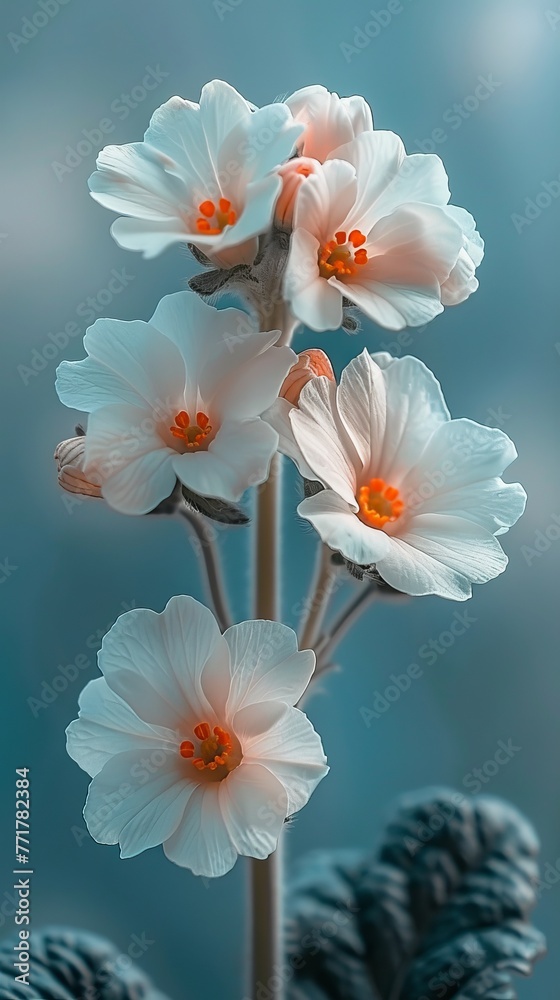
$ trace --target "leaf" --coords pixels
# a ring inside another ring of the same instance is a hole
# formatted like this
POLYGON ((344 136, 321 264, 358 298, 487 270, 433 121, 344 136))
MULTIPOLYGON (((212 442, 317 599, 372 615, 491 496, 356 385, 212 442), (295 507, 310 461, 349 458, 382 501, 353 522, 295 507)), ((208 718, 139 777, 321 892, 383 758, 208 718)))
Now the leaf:
POLYGON ((517 996, 512 980, 513 974, 530 975, 534 962, 545 953, 544 937, 529 924, 529 915, 536 902, 538 840, 530 824, 510 804, 487 796, 472 797, 445 789, 430 789, 405 797, 385 831, 376 857, 355 852, 320 852, 305 860, 289 894, 288 959, 294 974, 290 986, 290 1000, 447 1000, 514 1000, 517 996))
POLYGON ((211 519, 225 524, 236 525, 245 525, 249 523, 250 519, 241 507, 223 500, 216 498, 204 497, 189 490, 184 486, 182 486, 182 493, 187 505, 190 509, 211 519))
POLYGON ((31 934, 30 985, 15 982, 14 977, 20 973, 14 967, 14 940, 10 939, 0 944, 0 1000, 104 1000, 168 1000, 165 996, 153 987, 150 981, 138 967, 132 963, 127 952, 123 953, 111 942, 88 932, 65 928, 52 927, 31 934))

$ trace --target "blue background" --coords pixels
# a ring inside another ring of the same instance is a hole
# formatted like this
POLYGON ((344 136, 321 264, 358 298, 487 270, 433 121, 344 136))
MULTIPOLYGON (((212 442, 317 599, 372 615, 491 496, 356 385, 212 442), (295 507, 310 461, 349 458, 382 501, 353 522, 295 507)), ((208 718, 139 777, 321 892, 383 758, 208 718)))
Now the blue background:
MULTIPOLYGON (((82 357, 80 303, 106 289, 113 267, 133 277, 101 314, 148 319, 161 295, 184 287, 194 263, 177 247, 151 262, 117 248, 108 233, 112 216, 89 199, 86 182, 99 145, 140 140, 153 110, 175 93, 197 100, 202 84, 216 76, 227 80, 258 105, 313 82, 345 95, 362 93, 373 107, 378 127, 397 130, 411 152, 424 148, 436 128, 455 202, 473 212, 487 245, 478 294, 391 349, 420 356, 441 379, 452 413, 502 427, 516 442, 520 457, 510 472, 529 492, 528 513, 503 540, 511 561, 506 575, 479 589, 467 607, 433 599, 377 604, 340 648, 337 660, 343 667, 307 705, 333 768, 288 833, 289 855, 297 858, 313 847, 372 846, 394 796, 427 784, 446 783, 469 794, 469 773, 493 758, 501 739, 521 748, 485 787, 510 799, 533 820, 542 839, 543 863, 560 859, 558 605, 559 542, 542 536, 560 513, 559 197, 528 224, 513 221, 560 171, 558 96, 560 80, 560 16, 557 0, 505 0, 402 0, 402 10, 363 49, 348 51, 371 17, 372 3, 302 0, 213 2, 70 0, 27 42, 17 42, 23 20, 41 9, 30 0, 2 4, 3 172, 0 217, 0 280, 2 284, 3 521, 0 554, 14 569, 0 573, 4 640, 0 774, 4 849, 0 866, 0 900, 11 885, 13 767, 32 767, 35 925, 51 922, 80 925, 107 934, 126 952, 134 933, 153 940, 140 963, 173 998, 243 997, 245 862, 225 878, 208 885, 166 861, 160 848, 126 862, 80 833, 87 777, 65 754, 63 729, 75 715, 79 689, 96 674, 95 653, 100 637, 128 603, 160 610, 171 595, 184 591, 204 600, 195 555, 181 525, 168 519, 121 517, 98 502, 70 504, 57 487, 52 453, 57 442, 73 433, 73 414, 59 404, 53 387, 56 363, 82 357), (419 648, 448 629, 457 609, 477 620, 431 667, 382 716, 366 725, 361 710, 419 655, 419 648), (90 665, 47 706, 31 708, 64 666, 83 656, 90 665), (57 166, 101 119, 110 119, 111 133, 61 174, 57 166), (168 75, 125 116, 121 96, 140 86, 149 66, 168 75), (495 90, 458 126, 449 109, 466 101, 490 74, 495 90), (59 348, 49 337, 76 321, 81 333, 59 348), (29 375, 32 351, 49 357, 42 370, 29 375)), ((551 952, 520 995, 555 1000, 560 972, 559 884, 543 891, 535 921, 548 935, 551 952)), ((304 578, 311 573, 316 538, 291 515, 284 542, 286 619, 294 623, 304 578)), ((388 346, 393 337, 367 323, 360 336, 299 334, 296 349, 316 343, 330 351, 338 370, 365 345, 374 350, 388 346)), ((224 550, 239 618, 249 615, 241 593, 250 573, 248 532, 229 534, 224 550)), ((287 479, 286 515, 298 501, 296 483, 287 479)), ((12 921, 0 915, 3 934, 12 921)))

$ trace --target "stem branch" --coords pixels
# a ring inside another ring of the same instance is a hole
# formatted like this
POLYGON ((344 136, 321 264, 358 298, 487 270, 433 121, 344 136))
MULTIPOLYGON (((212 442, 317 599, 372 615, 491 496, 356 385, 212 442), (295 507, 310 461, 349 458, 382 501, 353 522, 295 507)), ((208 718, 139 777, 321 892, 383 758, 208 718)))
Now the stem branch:
POLYGON ((306 606, 306 615, 304 619, 299 644, 299 649, 310 649, 314 647, 324 618, 333 589, 333 583, 335 571, 332 562, 332 552, 326 545, 320 543, 317 555, 317 563, 306 606))
POLYGON ((198 543, 197 550, 202 559, 205 571, 206 579, 216 617, 223 632, 233 623, 220 561, 214 538, 214 530, 204 517, 185 507, 181 507, 178 512, 189 524, 193 530, 198 543))

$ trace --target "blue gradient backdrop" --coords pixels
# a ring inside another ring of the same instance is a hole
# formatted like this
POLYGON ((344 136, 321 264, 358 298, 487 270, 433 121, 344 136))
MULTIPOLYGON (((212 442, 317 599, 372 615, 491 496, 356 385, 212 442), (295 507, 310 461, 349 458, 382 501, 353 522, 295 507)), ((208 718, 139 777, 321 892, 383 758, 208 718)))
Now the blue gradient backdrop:
MULTIPOLYGON (((57 487, 52 452, 58 440, 71 435, 75 416, 57 402, 53 377, 58 360, 82 358, 83 302, 105 290, 113 269, 127 269, 126 287, 100 312, 126 319, 149 317, 161 295, 184 287, 194 264, 177 248, 150 262, 119 249, 108 234, 112 216, 89 199, 86 182, 99 144, 140 140, 153 110, 175 92, 195 100, 206 80, 221 76, 258 105, 317 81, 343 95, 363 93, 374 109, 377 126, 400 132, 411 152, 424 147, 436 129, 455 201, 472 211, 488 244, 477 295, 392 350, 421 357, 441 379, 452 413, 503 427, 517 443, 520 458, 509 473, 528 488, 526 517, 503 539, 511 561, 506 575, 477 591, 467 607, 430 599, 378 605, 339 649, 341 670, 307 706, 324 742, 333 769, 288 834, 289 854, 297 858, 313 847, 372 846, 394 796, 427 784, 446 783, 471 794, 469 773, 494 756, 500 739, 521 748, 485 787, 512 800, 538 826, 545 864, 560 858, 558 599, 559 541, 545 545, 541 536, 560 514, 559 197, 528 224, 513 221, 560 171, 558 99, 560 80, 560 8, 555 0, 404 0, 400 12, 359 50, 353 40, 383 3, 238 0, 163 0, 159 3, 70 0, 26 41, 18 41, 24 19, 41 10, 32 0, 8 1, 2 8, 2 180, 0 218, 0 280, 2 284, 2 508, 0 599, 4 622, 0 774, 2 842, 0 896, 6 902, 11 882, 13 767, 33 768, 34 920, 85 926, 110 936, 126 951, 134 934, 153 940, 140 962, 172 998, 243 997, 245 863, 209 886, 167 862, 159 848, 127 862, 79 833, 87 778, 65 754, 63 729, 75 715, 80 686, 96 675, 95 652, 100 636, 128 604, 161 609, 172 594, 186 592, 204 600, 194 553, 179 524, 160 518, 125 518, 96 503, 69 506, 57 487), (419 648, 449 628, 457 609, 474 619, 464 634, 433 663, 387 712, 367 726, 360 711, 419 655, 419 648), (79 655, 90 663, 47 707, 31 702, 79 655), (122 97, 140 85, 148 67, 167 75, 125 115, 122 97), (107 118, 112 132, 88 152, 87 138, 71 170, 55 166, 107 118), (453 104, 469 107, 480 77, 491 78, 488 98, 458 125, 453 104), (73 320, 81 332, 59 349, 49 337, 73 320), (29 372, 34 350, 48 357, 41 371, 29 372), (534 555, 535 536, 545 551, 534 555)), ((535 921, 548 934, 551 951, 520 995, 557 1000, 560 884, 543 891, 535 921)), ((302 584, 311 571, 315 538, 292 517, 284 542, 286 615, 294 622, 302 584)), ((365 345, 378 350, 394 339, 367 323, 360 336, 300 334, 296 346, 325 346, 339 369, 365 345)), ((233 531, 224 550, 240 618, 249 614, 242 590, 250 577, 246 534, 233 531)), ((286 512, 292 511, 299 495, 293 478, 286 483, 286 512)), ((1 914, 2 934, 12 922, 1 914)))

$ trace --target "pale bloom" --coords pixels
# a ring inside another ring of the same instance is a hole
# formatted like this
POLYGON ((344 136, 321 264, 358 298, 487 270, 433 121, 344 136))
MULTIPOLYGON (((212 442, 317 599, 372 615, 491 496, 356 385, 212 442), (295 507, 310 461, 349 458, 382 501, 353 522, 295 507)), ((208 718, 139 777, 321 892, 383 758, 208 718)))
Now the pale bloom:
POLYGON ((99 482, 93 482, 84 474, 85 450, 85 435, 65 440, 59 443, 54 454, 54 458, 57 464, 59 485, 68 492, 76 494, 100 498, 102 494, 99 482))
POLYGON ((324 376, 334 381, 334 374, 330 360, 325 352, 319 349, 309 349, 298 354, 296 362, 290 370, 280 389, 279 396, 292 405, 296 406, 303 387, 314 378, 324 376))
POLYGON ((320 739, 306 716, 293 705, 302 697, 316 662, 312 650, 298 652, 295 632, 280 623, 265 621, 243 622, 221 634, 212 613, 189 596, 173 597, 160 615, 148 610, 136 610, 122 615, 103 640, 98 662, 103 677, 88 683, 80 697, 80 716, 67 729, 69 755, 93 778, 83 813, 91 836, 101 844, 120 844, 122 858, 129 858, 161 843, 169 860, 198 874, 210 877, 226 874, 240 855, 264 859, 275 849, 285 819, 302 808, 328 770, 320 739))
POLYGON ((236 309, 219 310, 201 301, 195 293, 184 291, 163 297, 149 322, 100 319, 87 331, 83 342, 89 357, 82 361, 61 363, 57 372, 57 391, 63 404, 90 413, 85 442, 84 475, 101 486, 104 499, 122 513, 145 514, 172 494, 177 479, 194 493, 236 502, 248 487, 265 481, 279 437, 259 415, 272 404, 296 356, 290 348, 273 346, 281 332, 258 333, 245 313, 236 309))
POLYGON ((348 299, 382 327, 395 330, 424 324, 443 311, 444 305, 456 304, 467 298, 479 285, 474 272, 483 255, 483 244, 471 216, 465 210, 448 205, 450 195, 446 173, 440 157, 422 154, 407 155, 401 139, 389 131, 364 132, 332 154, 308 176, 298 189, 293 215, 293 231, 284 282, 285 296, 296 319, 317 331, 339 328, 343 319, 343 298, 348 299))
POLYGON ((203 87, 199 104, 175 96, 155 111, 143 141, 120 146, 108 146, 97 156, 97 169, 89 180, 92 197, 105 207, 130 217, 117 219, 110 229, 120 247, 143 252, 145 257, 153 257, 175 242, 194 244, 219 266, 227 267, 241 263, 252 263, 258 248, 258 236, 270 227, 281 184, 276 168, 289 157, 304 126, 295 123, 287 104, 276 104, 256 109, 224 81, 215 80, 203 87))
POLYGON ((486 582, 504 571, 508 561, 496 537, 508 530, 523 513, 526 497, 521 485, 504 483, 500 477, 516 456, 515 446, 503 432, 465 419, 451 419, 438 382, 420 360, 410 357, 395 360, 387 354, 370 355, 366 350, 343 371, 339 387, 327 378, 316 378, 303 387, 296 407, 278 412, 279 401, 267 415, 280 432, 282 449, 295 459, 303 476, 320 482, 326 489, 300 503, 298 513, 311 522, 327 545, 358 566, 375 568, 384 581, 399 591, 418 596, 432 594, 460 601, 471 596, 471 584, 486 582))
POLYGON ((297 149, 302 156, 311 157, 322 162, 340 146, 344 145, 363 132, 374 130, 371 110, 365 99, 359 96, 341 98, 335 93, 331 93, 324 86, 314 85, 298 90, 285 100, 297 122, 305 125, 305 130, 297 140, 297 149))

